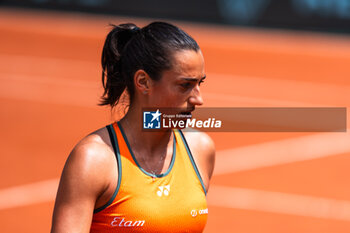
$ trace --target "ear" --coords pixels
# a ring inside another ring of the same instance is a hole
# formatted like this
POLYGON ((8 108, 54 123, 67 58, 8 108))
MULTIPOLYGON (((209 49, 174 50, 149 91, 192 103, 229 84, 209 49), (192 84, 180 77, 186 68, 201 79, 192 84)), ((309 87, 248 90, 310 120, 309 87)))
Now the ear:
POLYGON ((134 75, 134 83, 135 89, 139 91, 139 92, 143 94, 147 94, 149 92, 151 81, 151 79, 147 73, 143 70, 137 70, 134 75))

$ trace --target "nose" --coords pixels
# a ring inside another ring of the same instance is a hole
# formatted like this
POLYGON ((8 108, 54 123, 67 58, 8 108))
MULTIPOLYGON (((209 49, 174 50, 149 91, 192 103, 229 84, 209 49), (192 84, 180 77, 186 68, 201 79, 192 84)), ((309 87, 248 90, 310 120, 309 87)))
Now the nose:
POLYGON ((203 105, 203 101, 200 90, 199 86, 197 85, 192 91, 191 95, 188 100, 189 104, 193 105, 193 106, 197 105, 198 106, 203 105))

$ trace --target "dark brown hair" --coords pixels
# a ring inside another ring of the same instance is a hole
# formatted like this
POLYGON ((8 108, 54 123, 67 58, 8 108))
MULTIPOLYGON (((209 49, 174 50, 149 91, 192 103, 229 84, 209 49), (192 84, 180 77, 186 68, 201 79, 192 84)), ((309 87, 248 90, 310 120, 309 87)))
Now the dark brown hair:
POLYGON ((104 91, 100 105, 109 105, 113 108, 118 102, 125 89, 128 91, 131 104, 134 93, 133 77, 136 71, 142 69, 154 80, 159 80, 163 71, 172 68, 172 56, 174 52, 182 50, 191 50, 198 51, 199 47, 195 40, 185 32, 177 27, 168 23, 162 22, 154 22, 140 29, 132 23, 116 25, 112 25, 113 29, 108 34, 105 41, 102 53, 102 80, 104 91))

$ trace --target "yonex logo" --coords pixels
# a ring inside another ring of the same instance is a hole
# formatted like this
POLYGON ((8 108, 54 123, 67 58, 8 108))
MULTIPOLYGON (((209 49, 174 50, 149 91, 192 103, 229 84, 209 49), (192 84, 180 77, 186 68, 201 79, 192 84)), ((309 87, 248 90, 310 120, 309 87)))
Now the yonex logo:
POLYGON ((143 129, 160 129, 161 125, 160 115, 161 117, 162 113, 159 112, 159 108, 156 112, 149 112, 147 111, 143 112, 143 129))
POLYGON ((159 191, 158 189, 157 194, 160 198, 163 194, 166 196, 168 196, 170 191, 170 185, 166 185, 168 186, 160 186, 158 187, 159 191))

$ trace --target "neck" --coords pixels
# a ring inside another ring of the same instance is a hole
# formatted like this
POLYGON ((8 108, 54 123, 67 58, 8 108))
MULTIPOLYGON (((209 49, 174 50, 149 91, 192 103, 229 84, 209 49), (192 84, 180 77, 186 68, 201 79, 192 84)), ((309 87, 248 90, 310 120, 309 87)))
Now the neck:
POLYGON ((169 143, 171 139, 171 130, 166 131, 160 130, 156 132, 148 132, 143 129, 142 115, 143 113, 141 107, 136 107, 130 106, 130 107, 127 113, 124 117, 120 122, 130 143, 135 151, 136 150, 142 151, 150 157, 158 157, 159 155, 158 151, 166 148, 169 143))

